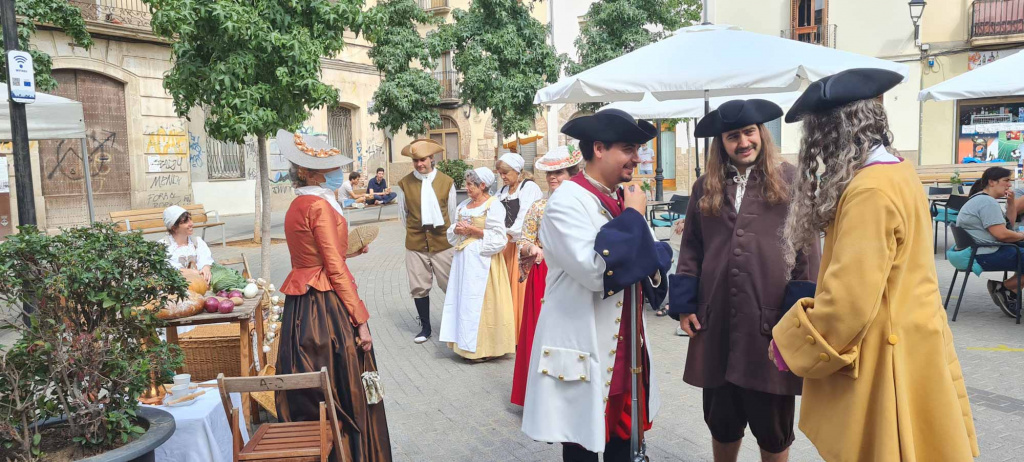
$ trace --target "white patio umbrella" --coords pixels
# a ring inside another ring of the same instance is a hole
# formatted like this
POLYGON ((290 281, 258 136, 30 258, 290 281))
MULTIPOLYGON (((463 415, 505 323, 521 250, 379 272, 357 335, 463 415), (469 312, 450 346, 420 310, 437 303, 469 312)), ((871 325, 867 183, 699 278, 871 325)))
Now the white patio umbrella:
MULTIPOLYGON (((27 132, 29 140, 72 139, 80 139, 83 164, 83 170, 86 186, 87 200, 90 222, 94 221, 93 198, 86 140, 86 131, 82 103, 70 99, 44 93, 37 92, 35 102, 26 105, 27 132)), ((0 91, 3 95, 4 100, 0 107, 0 140, 12 140, 10 115, 9 94, 7 85, 0 83, 0 91)))
POLYGON ((919 101, 933 100, 938 101, 1024 95, 1024 80, 1021 76, 1024 72, 1024 53, 1019 52, 1009 56, 995 61, 965 73, 923 90, 919 94, 919 101))
POLYGON ((700 25, 679 29, 672 36, 557 82, 540 90, 535 97, 535 104, 638 101, 648 94, 662 101, 666 100, 751 94, 798 90, 803 80, 813 81, 851 68, 878 68, 891 70, 907 76, 909 68, 903 64, 799 41, 745 31, 731 25, 700 25))
MULTIPOLYGON (((703 97, 677 100, 659 101, 651 95, 646 95, 642 101, 622 101, 609 104, 600 110, 617 109, 627 112, 635 118, 642 119, 699 118, 705 116, 705 101, 703 97)), ((778 93, 753 94, 736 96, 719 96, 708 99, 709 110, 715 110, 722 104, 731 100, 738 99, 746 100, 753 99, 764 99, 779 105, 784 110, 788 110, 800 95, 800 92, 784 92, 778 93)))

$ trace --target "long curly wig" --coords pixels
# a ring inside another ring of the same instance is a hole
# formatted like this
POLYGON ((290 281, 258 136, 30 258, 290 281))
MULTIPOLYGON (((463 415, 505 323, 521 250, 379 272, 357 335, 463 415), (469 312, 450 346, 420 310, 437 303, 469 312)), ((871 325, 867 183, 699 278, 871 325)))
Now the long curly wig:
POLYGON ((868 153, 876 146, 883 143, 893 155, 899 154, 887 144, 893 139, 882 103, 876 99, 857 101, 826 112, 806 116, 803 120, 803 134, 798 162, 798 176, 793 184, 792 199, 783 233, 783 254, 788 269, 794 268, 797 253, 810 247, 833 222, 840 199, 852 179, 863 167, 868 153))
MULTIPOLYGON (((753 173, 761 176, 762 193, 769 204, 776 205, 786 202, 789 198, 789 192, 780 170, 782 160, 768 129, 762 124, 757 124, 760 134, 760 153, 753 167, 753 173)), ((704 182, 704 193, 697 203, 703 216, 719 216, 724 199, 725 183, 728 177, 727 170, 730 161, 723 146, 722 134, 714 137, 708 152, 707 170, 704 182)))

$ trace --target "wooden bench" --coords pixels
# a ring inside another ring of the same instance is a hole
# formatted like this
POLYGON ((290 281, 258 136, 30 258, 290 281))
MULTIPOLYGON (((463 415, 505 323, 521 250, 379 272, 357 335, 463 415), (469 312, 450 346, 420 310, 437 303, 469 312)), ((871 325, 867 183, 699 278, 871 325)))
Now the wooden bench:
MULTIPOLYGON (((167 232, 163 219, 164 208, 144 209, 110 212, 110 220, 116 224, 119 231, 126 232, 140 232, 144 234, 167 232)), ((184 205, 183 208, 190 213, 194 224, 194 228, 202 230, 202 236, 205 241, 205 233, 207 228, 220 227, 222 232, 222 245, 226 247, 226 232, 224 227, 225 223, 221 221, 217 211, 205 211, 202 204, 184 205), (213 214, 213 221, 210 220, 209 214, 213 214)))
POLYGON ((1012 171, 1016 168, 1014 164, 1002 162, 1004 163, 981 163, 959 164, 933 165, 927 165, 917 166, 916 170, 922 184, 931 184, 935 185, 944 184, 950 184, 951 177, 958 172, 962 182, 967 183, 973 182, 979 180, 986 169, 997 166, 1007 168, 1012 171))
MULTIPOLYGON (((364 203, 364 207, 359 208, 357 207, 344 207, 345 210, 364 210, 377 207, 377 221, 381 221, 381 216, 384 212, 384 206, 394 205, 398 203, 397 197, 396 199, 386 204, 377 203, 375 204, 368 204, 364 203)), ((370 194, 370 188, 368 187, 363 190, 352 190, 352 193, 359 195, 366 195, 370 194)))

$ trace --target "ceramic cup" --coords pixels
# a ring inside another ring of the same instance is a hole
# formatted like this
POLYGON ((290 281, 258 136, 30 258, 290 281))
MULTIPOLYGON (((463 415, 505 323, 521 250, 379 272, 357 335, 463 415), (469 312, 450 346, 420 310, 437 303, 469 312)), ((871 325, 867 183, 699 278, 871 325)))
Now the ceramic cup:
POLYGON ((189 385, 191 377, 190 374, 178 374, 173 376, 173 383, 175 386, 180 385, 189 385))
POLYGON ((176 385, 171 388, 169 392, 171 399, 176 399, 185 396, 189 393, 189 388, 187 384, 180 385, 176 385))

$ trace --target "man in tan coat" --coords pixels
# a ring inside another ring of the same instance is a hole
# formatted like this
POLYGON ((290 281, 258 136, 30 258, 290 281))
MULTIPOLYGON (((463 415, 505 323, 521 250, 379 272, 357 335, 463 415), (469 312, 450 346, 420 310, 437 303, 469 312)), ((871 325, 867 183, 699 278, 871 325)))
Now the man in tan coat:
POLYGON ((425 343, 431 335, 429 293, 435 280, 441 290, 446 291, 454 251, 447 239, 446 232, 455 217, 456 195, 453 179, 435 169, 434 156, 445 150, 438 142, 428 139, 416 139, 402 150, 402 155, 412 159, 414 170, 397 182, 400 220, 406 229, 406 266, 410 289, 421 325, 421 330, 414 339, 414 343, 425 343))
POLYGON ((815 297, 803 299, 794 305, 774 328, 768 355, 781 370, 789 369, 804 380, 799 426, 826 461, 966 461, 979 454, 967 392, 940 295, 932 247, 932 222, 924 192, 913 167, 890 146, 887 115, 878 96, 904 80, 899 73, 876 69, 852 69, 812 83, 786 116, 786 122, 802 121, 804 131, 792 204, 784 231, 785 259, 792 266, 796 252, 818 241, 821 232, 825 231, 825 244, 815 297))

